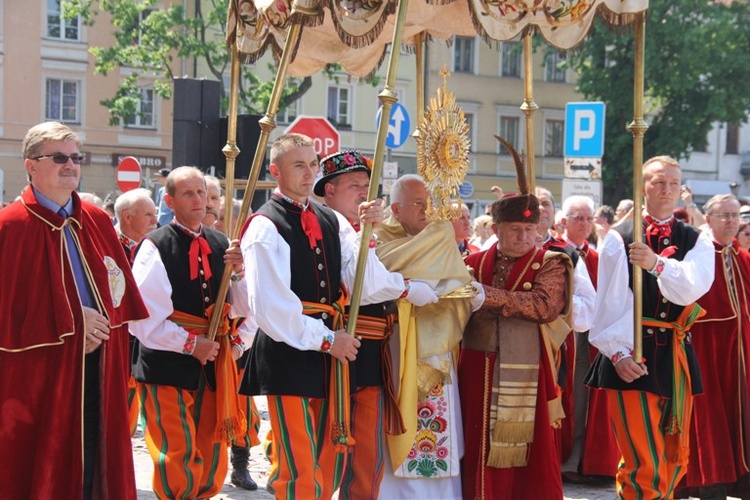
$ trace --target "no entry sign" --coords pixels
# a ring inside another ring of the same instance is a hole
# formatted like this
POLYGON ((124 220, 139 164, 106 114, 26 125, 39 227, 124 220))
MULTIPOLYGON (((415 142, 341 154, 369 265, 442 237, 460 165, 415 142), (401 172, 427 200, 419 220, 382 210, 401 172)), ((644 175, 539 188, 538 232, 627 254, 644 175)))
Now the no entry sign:
POLYGON ((122 159, 117 168, 117 183, 119 188, 123 193, 141 186, 142 172, 141 167, 138 161, 133 156, 129 156, 122 159))

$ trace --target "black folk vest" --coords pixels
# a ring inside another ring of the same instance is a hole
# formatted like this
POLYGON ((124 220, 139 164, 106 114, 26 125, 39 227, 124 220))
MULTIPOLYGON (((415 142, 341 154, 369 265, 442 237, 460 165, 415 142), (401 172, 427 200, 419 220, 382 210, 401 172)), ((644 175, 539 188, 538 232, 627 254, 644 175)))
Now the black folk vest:
MULTIPOLYGON (((193 238, 174 224, 167 224, 148 234, 147 238, 152 241, 158 250, 166 271, 172 290, 171 298, 174 310, 205 317, 205 309, 215 302, 224 268, 223 256, 228 246, 228 241, 225 235, 211 228, 204 228, 203 235, 208 242, 212 252, 209 257, 212 277, 207 281, 200 272, 197 279, 191 281, 188 252, 193 238)), ((215 375, 213 362, 209 362, 204 366, 193 356, 175 352, 150 349, 139 343, 138 354, 133 367, 134 378, 139 382, 177 387, 182 389, 193 390, 198 388, 201 374, 205 373, 209 387, 215 388, 215 375)))
MULTIPOLYGON (((311 206, 318 219, 324 237, 313 250, 301 226, 301 209, 275 196, 257 211, 256 216, 265 216, 273 222, 280 235, 290 247, 291 290, 303 301, 330 304, 338 300, 340 295, 341 255, 338 220, 331 210, 313 202, 311 206)), ((239 392, 246 395, 285 395, 315 398, 326 398, 327 394, 332 357, 324 352, 298 350, 285 343, 275 341, 259 328, 252 346, 249 360, 239 392)), ((327 327, 332 328, 332 318, 328 317, 323 320, 327 327)), ((311 316, 322 319, 321 313, 311 316)))
MULTIPOLYGON (((586 378, 586 384, 596 387, 620 390, 634 390, 650 392, 665 397, 672 397, 673 351, 673 329, 642 326, 643 342, 643 355, 649 375, 640 378, 631 383, 624 382, 617 374, 612 363, 601 354, 597 356, 586 378)), ((684 308, 667 300, 659 291, 657 279, 646 270, 642 270, 642 309, 644 317, 670 322, 676 320, 684 308)), ((698 230, 675 219, 672 228, 671 235, 667 238, 652 236, 647 243, 657 255, 670 246, 675 246, 675 253, 669 257, 681 262, 696 243, 699 235, 698 230)), ((691 377, 693 394, 703 393, 700 371, 689 334, 685 340, 686 353, 691 377)), ((618 230, 623 237, 626 252, 629 256, 628 246, 633 240, 633 224, 623 224, 618 230)), ((633 267, 629 263, 630 285, 632 291, 633 267)))

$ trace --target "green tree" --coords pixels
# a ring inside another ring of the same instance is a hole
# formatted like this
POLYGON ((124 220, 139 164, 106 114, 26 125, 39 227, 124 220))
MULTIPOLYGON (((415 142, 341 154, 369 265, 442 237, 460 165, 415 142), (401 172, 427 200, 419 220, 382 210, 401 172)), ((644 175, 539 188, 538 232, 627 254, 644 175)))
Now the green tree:
MULTIPOLYGON (((707 135, 713 122, 746 122, 750 100, 750 7, 746 1, 723 2, 699 0, 651 1, 646 23, 645 68, 645 113, 649 128, 644 138, 644 159, 659 154, 666 154, 678 158, 687 158, 692 150, 705 148, 707 135)), ((567 63, 579 74, 578 89, 587 99, 604 101, 607 105, 605 151, 603 161, 604 199, 610 204, 632 196, 632 136, 625 128, 633 120, 634 38, 632 31, 626 34, 612 33, 599 22, 579 51, 569 53, 567 63)))
MULTIPOLYGON (((209 72, 221 85, 222 102, 225 110, 229 91, 225 88, 223 76, 229 73, 229 52, 225 43, 226 19, 229 0, 194 0, 194 13, 187 12, 182 3, 174 3, 164 8, 158 6, 158 0, 61 0, 63 15, 67 18, 80 16, 85 24, 92 25, 103 12, 113 27, 114 44, 108 47, 91 47, 90 52, 96 57, 94 73, 106 76, 122 68, 128 68, 127 72, 120 72, 121 79, 115 95, 100 102, 110 111, 110 124, 117 125, 120 121, 138 114, 143 79, 152 82, 154 93, 164 99, 170 99, 172 94, 172 82, 175 76, 173 69, 176 59, 204 61, 209 72)), ((240 112, 263 114, 270 100, 273 81, 265 81, 243 67, 239 91, 240 112)), ((282 111, 312 87, 312 79, 308 77, 300 80, 289 79, 283 91, 279 107, 282 111)))

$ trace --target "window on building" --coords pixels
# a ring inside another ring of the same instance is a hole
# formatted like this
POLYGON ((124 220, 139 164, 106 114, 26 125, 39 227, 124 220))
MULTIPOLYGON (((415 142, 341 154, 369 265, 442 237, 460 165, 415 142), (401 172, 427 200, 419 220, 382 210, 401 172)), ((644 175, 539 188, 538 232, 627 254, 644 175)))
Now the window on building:
POLYGON ((470 140, 470 152, 472 153, 476 152, 475 139, 474 130, 475 132, 475 115, 472 113, 464 112, 465 118, 468 128, 468 136, 470 140))
POLYGON ((456 36, 454 42, 454 72, 463 72, 474 73, 474 61, 475 39, 472 37, 464 37, 456 36))
POLYGON ((135 43, 140 44, 142 43, 143 33, 142 24, 149 15, 157 9, 144 9, 139 12, 138 17, 138 35, 136 40, 134 40, 135 43))
POLYGON ((554 157, 562 157, 564 149, 564 120, 546 120, 545 127, 545 156, 554 157))
POLYGON ((521 56, 522 58, 521 44, 516 42, 503 42, 501 55, 502 59, 501 66, 501 75, 507 77, 520 77, 521 67, 521 56))
POLYGON ((126 119, 126 125, 129 127, 142 128, 155 128, 155 112, 154 93, 153 89, 148 89, 144 88, 140 90, 140 99, 137 105, 137 112, 126 119))
MULTIPOLYGON (((513 146, 517 150, 519 150, 519 133, 520 121, 519 117, 507 116, 501 116, 500 119, 499 135, 513 146)), ((502 145, 498 144, 500 155, 509 155, 509 152, 502 145)))
POLYGON ((739 123, 727 123, 726 143, 725 154, 739 154, 739 137, 740 127, 739 123))
POLYGON ((46 79, 45 117, 49 120, 57 120, 66 123, 80 123, 80 96, 79 82, 75 81, 59 79, 46 79))
POLYGON ((349 87, 339 86, 328 86, 328 93, 327 117, 335 126, 342 127, 351 127, 351 91, 349 87))
POLYGON ((300 103, 301 99, 297 99, 291 103, 287 106, 281 111, 279 113, 278 119, 280 123, 290 123, 294 121, 300 113, 300 109, 301 107, 300 103))
POLYGON ((547 53, 546 62, 546 80, 550 82, 566 82, 566 71, 562 64, 565 60, 565 55, 563 52, 555 51, 551 51, 547 53))
POLYGON ((70 20, 64 19, 62 15, 61 0, 47 0, 47 37, 56 39, 76 41, 80 39, 80 17, 70 20))

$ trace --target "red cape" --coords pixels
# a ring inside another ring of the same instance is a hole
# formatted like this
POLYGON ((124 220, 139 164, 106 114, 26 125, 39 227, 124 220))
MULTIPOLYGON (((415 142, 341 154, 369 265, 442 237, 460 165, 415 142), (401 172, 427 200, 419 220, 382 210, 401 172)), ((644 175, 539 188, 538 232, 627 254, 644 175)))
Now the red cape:
MULTIPOLYGON (((0 267, 5 286, 0 296, 0 450, 0 469, 6 480, 0 482, 0 498, 81 498, 83 481, 82 432, 84 337, 83 311, 72 272, 63 248, 63 219, 37 202, 32 189, 27 187, 19 200, 0 211, 0 267)), ((149 316, 132 277, 128 262, 107 213, 89 204, 83 204, 73 192, 74 211, 68 221, 80 244, 81 258, 89 278, 92 296, 111 324, 110 339, 100 347, 100 432, 93 498, 136 499, 132 453, 127 420, 128 334, 126 322, 149 316)))
POLYGON ((695 398, 691 427, 690 458, 684 486, 697 487, 723 483, 733 483, 750 472, 750 403, 748 393, 750 378, 747 361, 750 354, 750 254, 735 244, 731 250, 735 270, 734 281, 739 301, 736 307, 730 299, 728 284, 724 271, 722 247, 715 243, 716 274, 712 287, 697 303, 708 312, 691 329, 692 339, 701 370, 704 394, 695 398))

